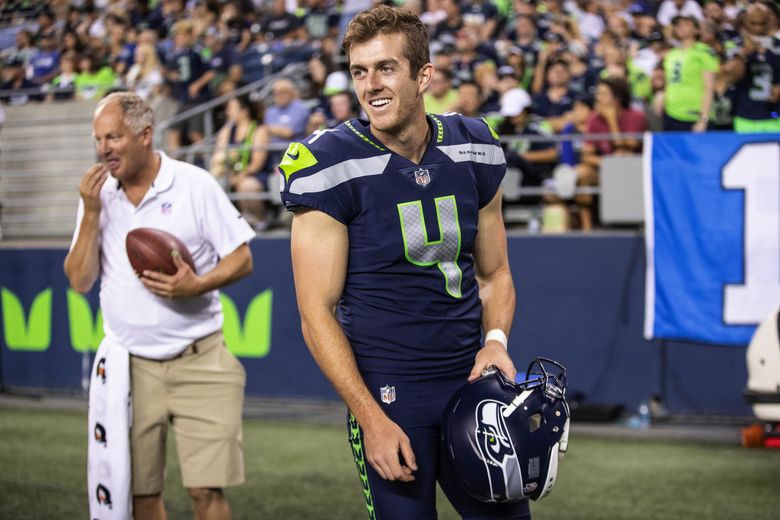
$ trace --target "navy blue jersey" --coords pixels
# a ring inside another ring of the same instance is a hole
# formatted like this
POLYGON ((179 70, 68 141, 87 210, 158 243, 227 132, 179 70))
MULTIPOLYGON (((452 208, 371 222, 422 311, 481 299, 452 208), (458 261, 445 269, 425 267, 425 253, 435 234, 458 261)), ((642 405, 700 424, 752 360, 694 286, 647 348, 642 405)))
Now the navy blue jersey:
POLYGON ((201 103, 207 101, 210 96, 208 84, 200 90, 196 99, 191 99, 188 90, 191 84, 198 80, 204 74, 209 70, 208 65, 204 63, 199 54, 193 48, 183 48, 174 51, 167 64, 168 69, 179 74, 179 80, 172 83, 172 89, 175 99, 183 103, 201 103))
POLYGON ((345 286, 337 315, 354 351, 360 371, 367 373, 436 375, 470 368, 480 343, 482 313, 474 271, 473 249, 477 232, 478 212, 494 198, 506 169, 505 159, 495 134, 484 121, 450 114, 441 116, 427 115, 433 134, 419 166, 389 150, 370 134, 368 123, 355 119, 333 129, 320 131, 289 147, 279 168, 283 171, 282 199, 289 210, 307 207, 322 211, 348 227, 349 255, 345 286))
MULTIPOLYGON (((745 73, 742 79, 736 83, 733 98, 733 114, 738 117, 754 120, 765 120, 777 117, 777 107, 775 103, 770 102, 771 92, 773 85, 780 84, 780 39, 772 38, 769 47, 761 52, 752 52, 745 61, 745 73)), ((739 52, 742 42, 740 37, 734 40, 735 46, 730 49, 728 57, 733 57, 739 52)))

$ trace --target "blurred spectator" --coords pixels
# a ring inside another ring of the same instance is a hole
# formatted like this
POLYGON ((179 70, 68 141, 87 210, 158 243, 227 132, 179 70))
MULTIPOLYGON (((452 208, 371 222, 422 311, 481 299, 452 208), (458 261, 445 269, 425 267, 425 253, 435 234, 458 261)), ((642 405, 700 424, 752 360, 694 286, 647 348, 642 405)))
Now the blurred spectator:
POLYGON ((51 81, 51 90, 46 97, 47 101, 55 100, 59 101, 75 99, 76 80, 78 73, 79 58, 74 52, 67 52, 62 55, 60 62, 60 73, 51 81))
MULTIPOLYGON (((267 168, 269 135, 266 128, 260 123, 262 118, 258 112, 256 104, 252 102, 247 95, 233 98, 227 102, 226 111, 228 122, 218 132, 210 167, 211 173, 217 177, 225 180, 231 191, 243 195, 260 193, 266 189, 269 172, 267 168)), ((265 200, 238 200, 238 206, 248 223, 258 230, 267 229, 265 200)))
POLYGON ((37 26, 38 27, 35 36, 35 41, 40 43, 41 38, 46 37, 50 37, 54 41, 56 41, 59 35, 58 29, 55 25, 55 18, 54 14, 50 8, 47 7, 40 10, 36 18, 37 26))
POLYGON ((679 41, 679 45, 667 53, 664 59, 665 85, 664 102, 664 131, 692 131, 700 132, 707 129, 714 94, 715 76, 719 68, 719 60, 710 48, 698 41, 698 20, 689 16, 677 16, 673 23, 674 36, 679 41))
POLYGON ((780 132, 780 117, 778 113, 778 102, 780 102, 780 40, 774 35, 771 23, 773 16, 769 8, 760 2, 749 6, 743 16, 741 27, 741 33, 728 54, 728 60, 723 67, 723 74, 727 82, 734 86, 733 99, 734 130, 738 132, 780 132))
POLYGON ((216 26, 213 25, 206 28, 203 37, 203 45, 199 51, 203 60, 214 73, 214 77, 211 81, 211 87, 213 91, 217 91, 221 83, 230 77, 235 81, 240 80, 242 75, 241 67, 236 63, 237 59, 235 52, 231 44, 227 40, 226 35, 216 26))
POLYGON ((310 135, 319 130, 323 130, 328 128, 328 118, 326 114, 324 109, 318 108, 312 111, 307 121, 306 130, 306 135, 310 135))
MULTIPOLYGON (((574 100, 573 107, 567 122, 559 134, 563 135, 586 134, 594 104, 594 100, 593 96, 586 94, 580 94, 574 100)), ((582 140, 565 140, 560 142, 559 147, 559 151, 560 163, 573 167, 581 162, 582 140)))
POLYGON ((614 12, 607 17, 607 28, 610 32, 617 40, 617 46, 622 49, 628 49, 632 43, 631 19, 625 12, 614 12))
POLYGON ((306 30, 310 38, 318 40, 327 37, 338 37, 339 17, 335 10, 328 7, 327 0, 305 0, 304 3, 302 19, 306 30))
POLYGON ((356 98, 353 94, 347 91, 342 91, 330 95, 328 100, 329 104, 329 110, 332 118, 326 122, 327 128, 334 128, 344 122, 352 119, 358 117, 360 108, 356 98))
POLYGON ((507 92, 509 90, 515 88, 522 87, 520 80, 522 73, 514 67, 510 65, 503 65, 496 71, 498 82, 496 88, 500 96, 507 92))
POLYGON ((496 67, 494 61, 485 61, 475 66, 474 73, 474 80, 480 88, 480 96, 483 101, 479 111, 483 114, 499 111, 499 105, 500 95, 498 91, 498 80, 496 67))
POLYGON ((117 79, 112 69, 107 66, 101 66, 98 59, 92 54, 88 53, 80 57, 79 68, 80 71, 75 80, 76 92, 77 99, 98 99, 103 97, 106 92, 115 87, 117 79))
MULTIPOLYGON (((520 139, 511 142, 505 145, 505 153, 508 166, 518 168, 522 174, 521 185, 526 186, 540 186, 550 175, 558 156, 554 143, 549 141, 520 139)), ((528 93, 521 89, 517 88, 508 91, 501 97, 500 108, 500 115, 505 119, 497 128, 499 135, 530 136, 539 136, 549 135, 532 118, 532 100, 528 93)))
POLYGON ((456 45, 456 53, 453 57, 453 61, 452 65, 455 76, 458 81, 475 81, 474 70, 477 65, 491 59, 494 63, 498 61, 495 56, 495 52, 491 45, 480 42, 479 27, 469 25, 465 25, 458 33, 456 45))
POLYGON ((107 53, 109 63, 112 63, 115 72, 119 77, 124 77, 129 68, 133 64, 136 42, 136 32, 135 28, 131 27, 127 19, 117 15, 110 15, 106 17, 106 32, 108 36, 107 53))
POLYGON ((61 40, 60 49, 62 55, 69 52, 72 52, 76 54, 81 54, 85 49, 84 43, 79 36, 74 30, 68 30, 63 33, 61 40))
POLYGON ((152 103, 155 98, 161 94, 164 84, 163 69, 158 57, 156 50, 151 43, 145 43, 135 46, 135 52, 134 63, 129 70, 126 76, 126 84, 128 89, 136 94, 152 103))
POLYGON ((479 27, 480 35, 480 39, 484 41, 494 39, 496 33, 503 23, 503 20, 495 4, 489 0, 466 0, 463 4, 461 8, 464 23, 479 27))
POLYGON ((260 30, 264 37, 268 41, 274 40, 297 39, 301 36, 293 33, 297 33, 304 27, 300 19, 294 15, 286 11, 286 0, 273 0, 272 9, 269 13, 260 20, 260 30))
MULTIPOLYGON (((548 79, 547 75, 549 67, 551 61, 564 61, 562 58, 563 51, 567 48, 563 36, 555 32, 549 32, 545 34, 545 42, 543 48, 537 55, 531 92, 536 95, 546 88, 548 79)), ((568 70, 568 62, 566 66, 568 70)))
MULTIPOLYGON (((185 112, 210 99, 211 95, 209 83, 215 76, 215 72, 209 69, 200 56, 193 48, 194 42, 193 27, 191 21, 183 20, 176 23, 172 29, 174 44, 173 52, 165 66, 165 77, 171 85, 173 97, 180 104, 179 113, 185 112)), ((199 143, 203 137, 203 120, 201 114, 186 120, 171 128, 168 137, 168 145, 171 150, 176 150, 183 144, 183 137, 191 143, 199 143)))
POLYGON ((44 85, 50 83, 59 72, 60 60, 60 52, 57 47, 56 36, 53 32, 47 32, 42 34, 39 40, 40 43, 39 52, 32 56, 29 65, 31 72, 30 80, 36 85, 44 85))
POLYGON ((540 14, 537 21, 537 24, 541 33, 546 33, 555 18, 568 16, 563 7, 563 0, 541 0, 540 5, 537 5, 537 10, 540 14))
POLYGON ((453 87, 453 76, 451 71, 446 69, 440 69, 435 72, 427 91, 424 94, 424 102, 426 112, 438 114, 454 111, 457 106, 458 98, 458 92, 453 87))
POLYGON ((192 20, 194 33, 197 38, 202 38, 210 27, 215 27, 218 21, 220 7, 216 0, 196 0, 190 11, 190 16, 192 20))
POLYGON ((2 72, 2 83, 0 86, 0 91, 3 91, 2 96, 7 104, 11 106, 18 106, 23 105, 32 100, 40 100, 41 96, 36 93, 40 91, 38 86, 33 83, 26 78, 23 60, 19 57, 13 56, 5 62, 2 72))
POLYGON ((480 110, 483 102, 479 86, 473 82, 462 82, 458 87, 458 99, 455 111, 467 117, 482 117, 480 110))
POLYGON ((674 19, 679 16, 691 17, 698 22, 703 19, 703 14, 700 5, 694 0, 663 0, 660 6, 656 17, 660 25, 664 27, 674 23, 674 19))
POLYGON ((725 42, 739 35, 734 29, 733 21, 727 16, 721 1, 709 1, 704 4, 703 14, 706 21, 711 22, 718 32, 717 36, 719 40, 725 42))
POLYGON ((638 46, 646 45, 650 35, 655 31, 659 30, 658 24, 651 10, 646 4, 637 2, 637 3, 630 4, 628 11, 632 18, 633 26, 632 38, 634 39, 630 52, 634 52, 638 46))
POLYGON ((23 29, 17 33, 15 39, 16 45, 5 50, 2 53, 5 60, 16 57, 21 61, 23 68, 26 68, 34 55, 38 53, 38 49, 34 43, 32 32, 23 29))
POLYGON ((575 14, 575 18, 578 24, 581 33, 583 37, 588 43, 592 43, 598 40, 605 28, 601 4, 599 0, 582 0, 580 4, 581 8, 575 14))
POLYGON ((239 7, 239 2, 231 1, 223 5, 219 21, 219 25, 222 30, 226 30, 228 43, 233 46, 234 50, 240 54, 247 50, 252 41, 252 34, 251 29, 252 25, 246 15, 239 7))
MULTIPOLYGON (((559 57, 555 57, 548 62, 542 77, 546 79, 546 86, 537 94, 533 96, 533 113, 541 118, 556 132, 560 131, 566 123, 565 115, 572 109, 574 94, 569 88, 570 74, 568 63, 559 57)), ((537 77, 533 82, 537 85, 537 77)))
POLYGON ((441 0, 439 7, 444 14, 444 19, 437 24, 432 33, 432 39, 441 41, 445 35, 449 35, 454 40, 464 24, 462 14, 459 3, 455 0, 441 0))
MULTIPOLYGON (((265 110, 264 123, 269 133, 271 144, 282 146, 293 140, 303 138, 310 110, 303 102, 298 99, 298 90, 290 79, 283 78, 277 80, 273 83, 272 90, 273 103, 265 110)), ((269 158, 271 167, 275 168, 281 158, 282 150, 272 152, 269 158)))
POLYGON ((514 25, 507 32, 506 36, 510 45, 509 52, 523 55, 523 65, 529 77, 533 74, 537 64, 539 55, 542 51, 544 47, 538 35, 538 30, 535 18, 529 15, 521 15, 516 17, 514 25))
POLYGON ((568 44, 561 57, 568 64, 570 73, 569 88, 576 95, 585 94, 592 95, 594 94, 599 75, 598 71, 590 66, 588 58, 588 50, 582 43, 574 41, 568 44))
MULTIPOLYGON (((602 156, 634 154, 641 152, 642 138, 628 138, 616 137, 621 133, 640 133, 647 130, 647 123, 643 113, 630 108, 631 96, 629 87, 625 79, 614 77, 610 78, 602 78, 597 86, 594 109, 588 121, 586 130, 587 134, 611 134, 613 138, 583 142, 581 162, 577 167, 577 186, 592 186, 598 184, 598 175, 602 156)), ((590 230, 593 226, 593 196, 589 194, 578 194, 575 199, 579 207, 580 222, 582 230, 590 230)))
MULTIPOLYGON (((150 13, 148 21, 149 27, 154 29, 163 37, 167 37, 174 33, 174 28, 180 21, 184 21, 189 16, 185 9, 185 4, 184 0, 161 0, 150 13)), ((188 20, 192 31, 194 36, 194 28, 191 20, 188 20)))

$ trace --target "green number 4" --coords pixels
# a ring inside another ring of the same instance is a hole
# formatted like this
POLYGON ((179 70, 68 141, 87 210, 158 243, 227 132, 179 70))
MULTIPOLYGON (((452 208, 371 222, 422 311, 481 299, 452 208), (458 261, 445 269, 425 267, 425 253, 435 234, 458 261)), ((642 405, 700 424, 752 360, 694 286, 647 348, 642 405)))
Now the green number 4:
POLYGON ((462 272, 457 262, 460 253, 461 243, 461 230, 459 224, 457 206, 455 196, 437 197, 435 201, 440 239, 432 242, 428 240, 428 235, 423 214, 422 204, 420 200, 397 204, 399 214, 404 243, 405 255, 408 261, 415 265, 426 267, 435 265, 444 275, 446 293, 455 298, 462 298, 461 290, 462 272))

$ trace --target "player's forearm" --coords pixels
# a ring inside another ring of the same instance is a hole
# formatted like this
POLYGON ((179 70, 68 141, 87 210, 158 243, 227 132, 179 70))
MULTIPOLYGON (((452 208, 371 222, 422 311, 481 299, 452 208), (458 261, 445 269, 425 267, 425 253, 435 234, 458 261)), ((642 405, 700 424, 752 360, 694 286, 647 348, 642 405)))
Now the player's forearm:
POLYGON ((213 270, 201 276, 201 285, 199 293, 202 294, 223 287, 240 279, 250 274, 253 269, 253 260, 248 244, 243 244, 228 255, 220 260, 213 270))
POLYGON ((480 278, 480 296, 483 306, 482 328, 484 332, 494 329, 501 329, 508 337, 513 321, 516 302, 515 291, 511 273, 508 266, 493 272, 489 278, 480 278))
POLYGON ((371 395, 360 374, 351 347, 338 322, 332 313, 323 310, 302 312, 302 332, 310 352, 323 373, 360 424, 365 427, 376 417, 384 414, 376 401, 371 395))
POLYGON ((85 293, 90 290, 98 278, 100 271, 99 230, 100 213, 86 212, 79 225, 79 234, 76 242, 65 258, 64 265, 64 271, 72 288, 80 293, 85 293))

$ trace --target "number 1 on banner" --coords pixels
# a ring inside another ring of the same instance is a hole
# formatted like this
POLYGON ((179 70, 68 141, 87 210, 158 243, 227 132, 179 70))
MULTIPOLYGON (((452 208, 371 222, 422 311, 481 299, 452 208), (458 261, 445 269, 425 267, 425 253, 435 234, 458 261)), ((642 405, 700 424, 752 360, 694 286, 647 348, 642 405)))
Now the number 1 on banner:
POLYGON ((754 143, 744 145, 723 168, 723 184, 726 189, 744 189, 744 219, 743 284, 726 284, 724 292, 723 320, 728 325, 746 325, 759 323, 780 304, 780 143, 754 143))

